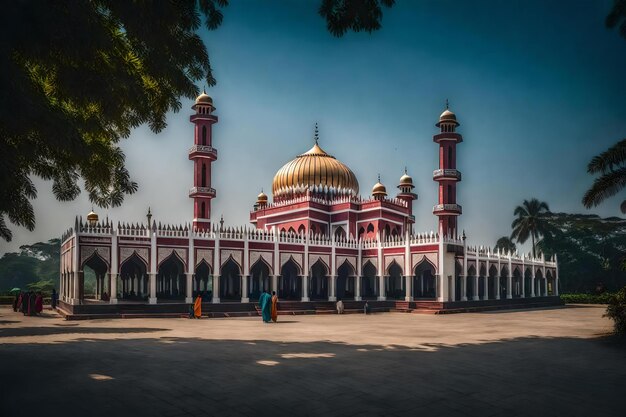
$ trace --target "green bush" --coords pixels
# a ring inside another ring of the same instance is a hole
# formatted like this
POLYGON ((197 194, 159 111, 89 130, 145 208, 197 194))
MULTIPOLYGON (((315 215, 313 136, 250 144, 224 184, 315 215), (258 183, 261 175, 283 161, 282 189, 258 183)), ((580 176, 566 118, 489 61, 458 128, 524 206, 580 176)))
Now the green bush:
POLYGON ((611 297, 615 294, 606 292, 605 293, 599 294, 576 293, 566 294, 561 294, 560 297, 565 303, 592 304, 609 304, 611 297))
POLYGON ((608 317, 614 321, 614 330, 615 334, 620 335, 626 335, 626 286, 619 291, 611 297, 604 317, 608 317))

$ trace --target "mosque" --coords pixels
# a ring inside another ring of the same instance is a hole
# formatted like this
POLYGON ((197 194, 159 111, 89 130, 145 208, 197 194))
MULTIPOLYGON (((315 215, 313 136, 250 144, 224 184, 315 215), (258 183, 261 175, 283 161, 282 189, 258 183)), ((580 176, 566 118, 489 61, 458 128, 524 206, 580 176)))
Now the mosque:
POLYGON ((358 180, 350 168, 320 147, 317 125, 312 147, 282 166, 274 176, 271 197, 262 192, 257 196, 250 214, 251 227, 224 228, 223 220, 216 222, 211 212, 211 203, 218 193, 211 185, 213 162, 217 160, 218 152, 213 146, 212 127, 218 120, 212 98, 205 93, 196 98, 190 121, 194 127, 193 144, 189 150, 189 158, 193 164, 193 185, 188 196, 193 199, 193 221, 180 225, 164 225, 153 220, 149 209, 145 222, 113 224, 109 219, 101 220, 92 210, 85 222, 77 216, 74 227, 62 235, 60 301, 63 312, 78 315, 93 312, 120 312, 133 306, 133 311, 158 312, 184 310, 195 294, 202 293, 206 306, 202 310, 216 313, 253 311, 261 291, 276 291, 282 303, 294 310, 315 310, 340 298, 357 310, 365 301, 386 311, 397 310, 469 311, 474 308, 498 308, 555 304, 558 299, 558 265, 556 259, 534 258, 524 254, 495 252, 487 247, 469 246, 464 232, 459 232, 457 224, 462 208, 457 201, 457 186, 463 177, 456 165, 456 147, 463 142, 456 115, 447 106, 435 125, 438 129, 432 140, 440 150, 438 168, 433 171, 433 179, 438 185, 438 200, 431 211, 437 219, 437 232, 413 233, 413 202, 418 199, 411 176, 406 172, 399 178, 395 195, 380 180, 372 187, 370 195, 361 194, 358 180), (85 295, 84 272, 90 268, 96 276, 95 293, 85 295))

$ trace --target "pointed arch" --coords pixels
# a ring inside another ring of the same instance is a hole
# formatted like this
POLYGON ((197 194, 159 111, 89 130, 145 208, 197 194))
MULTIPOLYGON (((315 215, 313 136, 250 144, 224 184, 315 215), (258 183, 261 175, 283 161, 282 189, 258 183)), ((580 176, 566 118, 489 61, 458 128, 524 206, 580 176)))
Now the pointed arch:
POLYGON ((278 295, 280 299, 287 300, 301 300, 302 296, 302 281, 299 277, 301 274, 301 266, 291 257, 281 266, 279 279, 278 280, 278 295))
POLYGON ((183 264, 183 268, 186 266, 186 262, 179 254, 176 250, 172 249, 172 252, 167 256, 162 259, 157 266, 157 271, 159 270, 162 264, 163 264, 171 258, 174 257, 183 264))
POLYGON ((220 271, 222 270, 227 263, 231 261, 237 266, 240 271, 242 270, 242 268, 239 262, 237 260, 236 261, 232 255, 229 255, 228 258, 225 259, 220 266, 220 271))
POLYGON ((290 255, 289 258, 284 260, 281 265, 280 267, 281 271, 282 269, 287 263, 291 262, 295 265, 297 269, 298 275, 302 275, 303 268, 302 267, 298 261, 294 259, 293 255, 290 255))
POLYGON ((362 299, 367 300, 371 300, 376 299, 378 291, 377 289, 378 285, 378 280, 376 279, 377 273, 377 269, 375 265, 368 259, 363 265, 361 275, 361 293, 362 299))
POLYGON ((414 275, 418 275, 418 268, 421 272, 424 268, 431 268, 434 276, 436 271, 436 267, 433 262, 429 259, 425 257, 423 257, 420 261, 420 262, 415 265, 414 270, 414 275))

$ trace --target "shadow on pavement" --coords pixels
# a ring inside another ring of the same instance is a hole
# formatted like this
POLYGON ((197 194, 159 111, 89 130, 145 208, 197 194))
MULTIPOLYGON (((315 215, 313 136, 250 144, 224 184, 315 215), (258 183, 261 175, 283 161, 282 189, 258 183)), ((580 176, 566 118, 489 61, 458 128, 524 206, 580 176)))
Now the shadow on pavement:
POLYGON ((63 327, 22 327, 20 328, 12 328, 0 329, 0 338, 22 336, 41 336, 67 334, 84 334, 139 333, 148 333, 160 331, 170 331, 169 329, 153 328, 110 328, 88 327, 71 327, 67 328, 63 327))
MULTIPOLYGON (((0 378, 4 386, 0 403, 0 416, 31 415, 44 409, 47 416, 68 416, 68 406, 72 415, 107 416, 167 415, 248 416, 370 416, 374 415, 395 416, 433 415, 442 416, 623 416, 623 382, 626 378, 626 357, 623 347, 606 343, 606 339, 556 338, 528 337, 477 344, 456 345, 426 344, 417 347, 346 344, 320 341, 307 343, 277 342, 262 340, 210 340, 182 337, 162 337, 137 339, 84 339, 52 344, 0 344, 0 378)), ((156 331, 161 329, 70 329, 46 328, 44 331, 93 332, 156 331)), ((42 331, 29 328, 27 332, 42 331)))

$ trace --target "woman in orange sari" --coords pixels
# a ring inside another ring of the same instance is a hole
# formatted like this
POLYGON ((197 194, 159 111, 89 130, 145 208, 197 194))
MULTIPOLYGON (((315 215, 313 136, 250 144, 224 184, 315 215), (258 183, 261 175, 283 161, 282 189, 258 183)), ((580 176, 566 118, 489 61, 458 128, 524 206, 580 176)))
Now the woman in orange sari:
POLYGON ((194 317, 199 319, 200 317, 201 319, 201 308, 202 298, 200 294, 199 292, 194 303, 194 317))
POLYGON ((274 323, 278 322, 277 321, 277 317, 278 313, 277 308, 278 298, 275 291, 272 292, 271 303, 271 318, 274 323))

